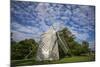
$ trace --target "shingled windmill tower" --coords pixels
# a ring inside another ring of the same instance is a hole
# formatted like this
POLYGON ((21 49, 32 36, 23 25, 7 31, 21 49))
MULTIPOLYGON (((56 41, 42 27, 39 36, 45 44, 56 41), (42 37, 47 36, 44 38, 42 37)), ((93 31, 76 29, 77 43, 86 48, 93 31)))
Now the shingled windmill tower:
POLYGON ((57 42, 56 31, 52 28, 54 27, 50 27, 50 29, 46 32, 41 35, 41 38, 38 50, 37 55, 37 60, 41 61, 44 60, 58 60, 59 58, 58 44, 57 42))
POLYGON ((59 50, 58 45, 61 47, 65 54, 67 54, 66 51, 67 53, 68 49, 65 44, 67 44, 63 41, 65 40, 61 40, 63 39, 59 36, 59 34, 55 29, 53 26, 54 25, 52 25, 49 30, 41 35, 41 37, 39 47, 37 53, 37 59, 38 61, 49 60, 59 60, 59 50), (58 44, 59 43, 61 44, 58 44))

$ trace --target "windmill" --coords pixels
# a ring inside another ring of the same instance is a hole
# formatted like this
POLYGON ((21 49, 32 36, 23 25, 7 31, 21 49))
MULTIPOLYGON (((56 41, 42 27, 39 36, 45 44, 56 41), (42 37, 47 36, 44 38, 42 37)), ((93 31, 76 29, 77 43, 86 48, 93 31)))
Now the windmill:
MULTIPOLYGON (((52 25, 54 24, 52 24, 49 30, 41 35, 41 37, 39 47, 37 53, 37 59, 38 61, 49 60, 58 60, 59 58, 59 50, 58 45, 60 46, 65 54, 67 54, 68 50, 68 47, 66 41, 65 42, 64 37, 62 37, 59 35, 60 33, 56 31, 55 27, 52 25), (59 43, 60 44, 58 44, 58 43, 59 43)), ((51 17, 49 17, 52 21, 52 23, 54 19, 51 17)))

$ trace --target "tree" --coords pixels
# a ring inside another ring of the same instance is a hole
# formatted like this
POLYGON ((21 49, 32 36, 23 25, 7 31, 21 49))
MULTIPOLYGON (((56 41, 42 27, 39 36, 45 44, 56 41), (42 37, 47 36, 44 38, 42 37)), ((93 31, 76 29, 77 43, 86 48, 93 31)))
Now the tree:
POLYGON ((83 53, 88 53, 89 51, 89 43, 87 41, 83 41, 82 43, 82 47, 83 53))
MULTIPOLYGON (((66 43, 66 47, 68 47, 67 57, 68 56, 79 55, 89 52, 89 43, 87 41, 83 41, 82 44, 82 45, 76 41, 75 42, 75 37, 74 36, 70 31, 68 28, 66 28, 62 29, 60 32, 59 30, 60 36, 61 38, 62 36, 62 38, 66 43)), ((60 47, 59 51, 62 57, 66 56, 65 55, 61 49, 60 47)))
POLYGON ((11 60, 15 59, 16 58, 17 58, 16 54, 17 50, 16 52, 17 48, 17 43, 11 42, 11 60))
POLYGON ((69 28, 65 28, 62 30, 58 32, 60 32, 60 36, 63 37, 67 44, 65 45, 68 46, 70 48, 74 47, 73 46, 73 42, 75 38, 73 34, 67 29, 69 28))
MULTIPOLYGON (((66 42, 66 46, 68 49, 67 55, 71 56, 72 54, 72 49, 74 49, 75 45, 74 46, 74 41, 75 37, 74 36, 70 31, 68 28, 64 28, 63 30, 59 31, 60 35, 61 38, 66 42)), ((62 52, 59 53, 63 55, 66 55, 62 53, 64 52, 62 50, 59 51, 62 51, 62 52)))
POLYGON ((13 40, 13 33, 12 31, 10 35, 11 37, 11 43, 10 41, 11 45, 11 60, 15 58, 16 58, 16 46, 17 42, 13 40))
POLYGON ((35 41, 34 39, 26 39, 24 40, 23 40, 12 46, 12 51, 11 55, 13 60, 16 60, 28 58, 34 58, 35 57, 38 45, 35 41), (30 52, 31 52, 31 53, 30 54, 30 52))

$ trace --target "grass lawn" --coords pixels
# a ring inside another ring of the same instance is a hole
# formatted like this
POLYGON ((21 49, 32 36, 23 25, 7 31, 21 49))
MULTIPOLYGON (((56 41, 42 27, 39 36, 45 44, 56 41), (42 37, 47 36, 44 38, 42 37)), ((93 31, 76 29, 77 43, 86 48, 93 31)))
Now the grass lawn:
POLYGON ((54 64, 65 63, 69 63, 80 62, 84 62, 95 61, 95 57, 93 56, 74 56, 72 57, 66 57, 61 59, 57 61, 44 61, 38 62, 40 61, 35 61, 34 59, 24 60, 12 60, 11 63, 12 66, 17 66, 30 65, 36 65, 49 64, 54 64))
POLYGON ((94 61, 94 58, 93 57, 85 56, 75 56, 71 57, 66 57, 58 61, 54 62, 55 63, 70 63, 79 62, 83 62, 94 61))

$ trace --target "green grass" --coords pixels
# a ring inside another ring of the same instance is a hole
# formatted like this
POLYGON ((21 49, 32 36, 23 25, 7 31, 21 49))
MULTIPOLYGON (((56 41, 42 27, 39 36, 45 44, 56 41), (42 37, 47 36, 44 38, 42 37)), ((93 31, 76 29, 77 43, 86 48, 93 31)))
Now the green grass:
POLYGON ((90 57, 86 56, 75 56, 71 57, 66 57, 60 60, 55 62, 56 63, 70 63, 79 62, 83 62, 94 61, 94 59, 90 57))
POLYGON ((36 65, 49 64, 54 64, 65 63, 69 63, 80 62, 84 62, 95 61, 95 57, 93 56, 74 56, 72 57, 66 57, 61 59, 57 61, 44 61, 38 62, 40 61, 35 61, 34 59, 24 60, 12 60, 11 63, 12 66, 22 66, 25 65, 23 66, 28 65, 36 65))

